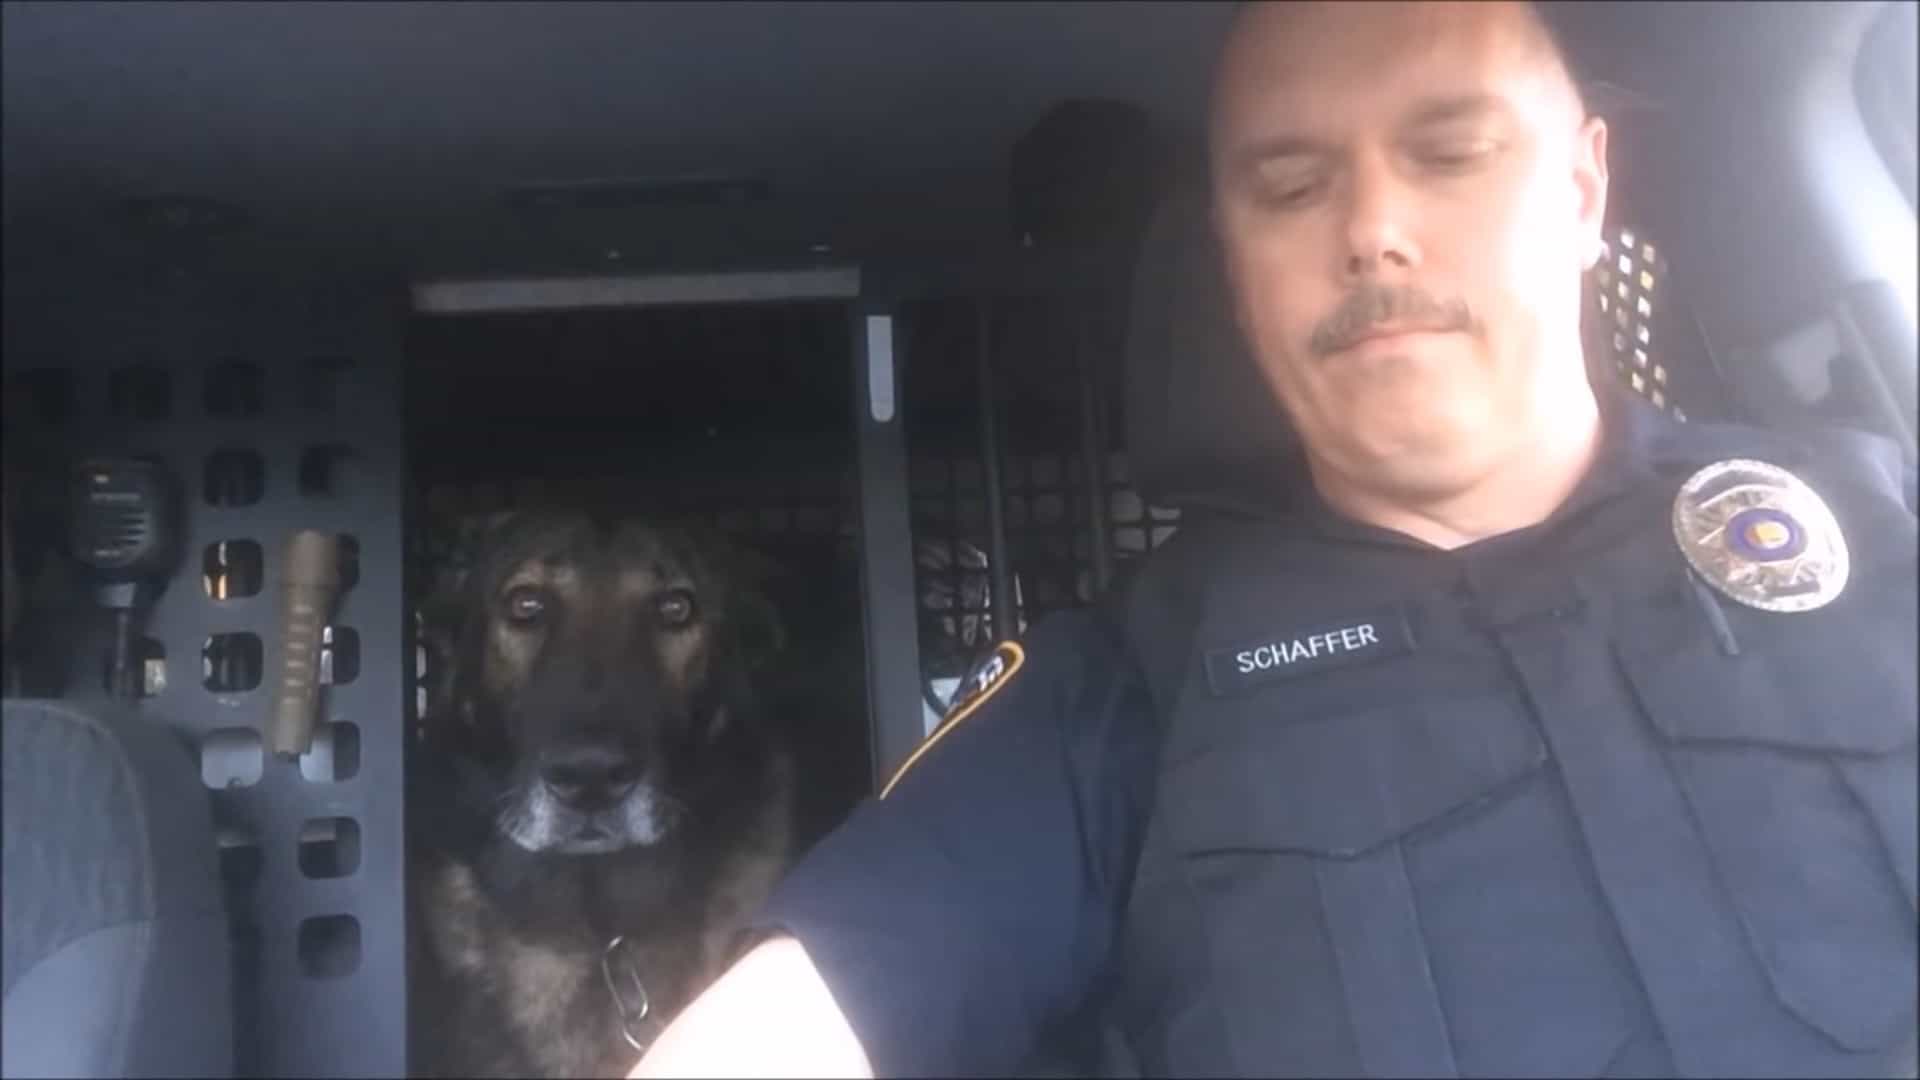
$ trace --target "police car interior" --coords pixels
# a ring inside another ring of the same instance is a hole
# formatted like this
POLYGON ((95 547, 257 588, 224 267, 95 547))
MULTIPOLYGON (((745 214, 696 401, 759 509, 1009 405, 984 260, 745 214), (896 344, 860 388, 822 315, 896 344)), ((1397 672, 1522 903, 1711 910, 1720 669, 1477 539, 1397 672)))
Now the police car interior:
MULTIPOLYGON (((1178 529, 1183 505, 1290 446, 1220 304, 1197 196, 1208 72, 1234 5, 1201 3, 7 3, 4 7, 5 439, 5 1073, 9 1075, 401 1075, 409 1070, 408 773, 433 751, 422 603, 495 512, 557 503, 692 520, 765 557, 788 646, 787 678, 816 702, 794 719, 804 836, 830 826, 913 754, 969 671, 1048 612, 1090 604, 1178 529)), ((1850 426, 1895 440, 1913 464, 1916 424, 1916 4, 1549 4, 1587 97, 1612 130, 1607 250, 1590 277, 1591 372, 1685 421, 1850 426)))

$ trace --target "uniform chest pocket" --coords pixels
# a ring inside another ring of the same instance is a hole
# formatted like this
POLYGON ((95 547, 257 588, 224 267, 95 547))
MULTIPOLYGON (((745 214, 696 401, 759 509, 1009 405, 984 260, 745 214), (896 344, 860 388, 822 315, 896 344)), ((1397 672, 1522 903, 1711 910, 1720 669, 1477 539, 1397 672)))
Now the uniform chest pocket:
POLYGON ((1170 759, 1160 798, 1174 844, 1184 854, 1236 851, 1285 853, 1351 859, 1499 797, 1545 763, 1546 749, 1531 718, 1516 697, 1491 693, 1462 698, 1412 701, 1346 712, 1290 717, 1283 705, 1259 709, 1258 694, 1231 709, 1202 710, 1191 718, 1196 726, 1219 725, 1193 752, 1170 759))
POLYGON ((1615 652, 1692 811, 1719 878, 1781 1003, 1849 1051, 1889 1050, 1914 1037, 1916 945, 1916 684, 1911 592, 1894 602, 1862 595, 1854 605, 1792 616, 1728 611, 1741 651, 1729 657, 1684 620, 1658 620, 1620 635, 1615 652))
POLYGON ((1569 894, 1570 860, 1533 846, 1557 837, 1544 782, 1547 751, 1534 717, 1517 694, 1492 688, 1428 695, 1383 678, 1356 693, 1315 694, 1321 708, 1309 712, 1300 695, 1253 696, 1178 716, 1140 874, 1149 897, 1172 896, 1165 909, 1198 925, 1206 977, 1244 1071, 1291 1075, 1405 1075, 1457 1059, 1464 1073, 1599 1075, 1630 1032, 1631 1018, 1601 974, 1572 995, 1563 976, 1533 985, 1528 956, 1551 951, 1581 971, 1600 972, 1608 957, 1595 949, 1577 897, 1569 894), (1525 1016, 1554 1017, 1554 1044, 1535 1055, 1486 1037, 1485 1016, 1526 1028, 1525 1016), (1487 959, 1470 942, 1490 942, 1514 976, 1505 990, 1480 994, 1487 959), (1482 884, 1476 871, 1489 866, 1498 880, 1482 884), (1535 994, 1511 989, 1522 981, 1538 987, 1535 994), (1517 908, 1529 913, 1518 921, 1501 915, 1517 908))

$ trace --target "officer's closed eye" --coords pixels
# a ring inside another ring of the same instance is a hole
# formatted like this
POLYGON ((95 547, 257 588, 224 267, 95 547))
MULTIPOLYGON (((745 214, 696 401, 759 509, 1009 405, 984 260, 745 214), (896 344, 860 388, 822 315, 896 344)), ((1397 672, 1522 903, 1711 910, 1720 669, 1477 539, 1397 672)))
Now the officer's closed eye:
POLYGON ((1479 136, 1416 141, 1409 149, 1409 156, 1423 171, 1441 175, 1454 175, 1467 173, 1491 162, 1504 148, 1504 144, 1491 137, 1479 136))
POLYGON ((1503 101, 1491 95, 1469 95, 1431 100, 1415 110, 1401 132, 1401 151, 1424 173, 1443 176, 1469 172, 1499 157, 1517 132, 1514 111, 1503 101))
POLYGON ((1250 172, 1249 188, 1254 204, 1264 210, 1287 210, 1301 208, 1311 203, 1327 187, 1329 168, 1325 162, 1301 158, 1288 158, 1262 163, 1250 172))

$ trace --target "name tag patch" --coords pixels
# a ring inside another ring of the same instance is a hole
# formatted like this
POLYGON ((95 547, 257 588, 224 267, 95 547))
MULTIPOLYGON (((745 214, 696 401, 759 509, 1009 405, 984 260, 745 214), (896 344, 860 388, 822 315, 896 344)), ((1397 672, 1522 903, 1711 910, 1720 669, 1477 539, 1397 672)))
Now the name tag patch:
POLYGON ((1332 668, 1411 652, 1412 637, 1400 612, 1390 612, 1357 617, 1298 630, 1289 630, 1229 648, 1210 651, 1204 656, 1208 683, 1216 697, 1243 693, 1263 685, 1332 668))

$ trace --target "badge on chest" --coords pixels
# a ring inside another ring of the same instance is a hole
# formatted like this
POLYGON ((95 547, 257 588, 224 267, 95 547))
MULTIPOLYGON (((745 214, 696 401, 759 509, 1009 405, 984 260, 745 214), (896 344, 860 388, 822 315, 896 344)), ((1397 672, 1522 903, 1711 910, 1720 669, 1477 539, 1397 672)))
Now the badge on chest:
POLYGON ((1218 696, 1236 695, 1270 683, 1346 665, 1367 662, 1411 651, 1412 642, 1403 617, 1397 612, 1366 615, 1284 630, 1227 648, 1208 651, 1204 660, 1210 689, 1218 696))
POLYGON ((1848 549, 1833 514, 1819 496, 1792 474, 1765 462, 1737 459, 1712 464, 1689 477, 1675 498, 1672 519, 1675 540, 1692 568, 1721 593, 1747 606, 1771 612, 1805 612, 1825 606, 1840 594, 1849 578, 1850 562, 1848 549))

